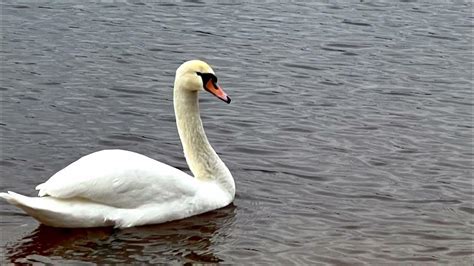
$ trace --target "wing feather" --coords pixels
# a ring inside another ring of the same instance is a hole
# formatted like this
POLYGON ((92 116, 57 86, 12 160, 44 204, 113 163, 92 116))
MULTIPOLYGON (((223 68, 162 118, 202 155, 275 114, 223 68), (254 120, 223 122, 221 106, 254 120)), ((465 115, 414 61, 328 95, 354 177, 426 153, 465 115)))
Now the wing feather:
POLYGON ((85 156, 74 162, 55 174, 46 182, 37 186, 40 196, 47 195, 58 198, 81 198, 119 208, 134 208, 145 205, 171 201, 194 195, 198 189, 199 184, 193 177, 175 168, 140 154, 123 150, 103 150, 85 156))

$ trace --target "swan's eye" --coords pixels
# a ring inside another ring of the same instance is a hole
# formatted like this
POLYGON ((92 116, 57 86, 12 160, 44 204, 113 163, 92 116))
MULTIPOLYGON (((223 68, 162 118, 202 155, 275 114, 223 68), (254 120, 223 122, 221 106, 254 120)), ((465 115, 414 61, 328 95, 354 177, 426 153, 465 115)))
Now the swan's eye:
POLYGON ((217 78, 214 74, 210 73, 206 73, 196 72, 196 74, 202 78, 203 84, 207 84, 208 81, 211 80, 215 83, 217 83, 217 78))

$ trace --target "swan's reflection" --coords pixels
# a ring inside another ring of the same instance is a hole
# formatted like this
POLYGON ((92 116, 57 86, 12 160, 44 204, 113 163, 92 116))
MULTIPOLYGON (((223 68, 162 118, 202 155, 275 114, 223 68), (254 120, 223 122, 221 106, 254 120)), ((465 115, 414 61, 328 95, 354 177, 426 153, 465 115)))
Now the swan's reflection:
POLYGON ((215 255, 213 243, 219 238, 225 237, 229 233, 235 218, 235 207, 231 205, 221 209, 201 215, 178 221, 174 221, 166 224, 138 227, 121 230, 109 228, 77 229, 65 229, 53 228, 41 225, 28 235, 17 242, 7 247, 7 256, 10 262, 25 263, 41 262, 46 263, 53 262, 64 263, 81 261, 101 264, 108 263, 164 263, 177 262, 182 263, 189 262, 212 263, 223 261, 215 255))

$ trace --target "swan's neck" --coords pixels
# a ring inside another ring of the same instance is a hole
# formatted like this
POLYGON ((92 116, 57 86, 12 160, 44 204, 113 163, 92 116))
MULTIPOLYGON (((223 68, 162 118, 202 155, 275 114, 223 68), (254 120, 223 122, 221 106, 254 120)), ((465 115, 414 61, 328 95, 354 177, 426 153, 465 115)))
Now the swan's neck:
POLYGON ((193 91, 181 90, 174 88, 174 106, 178 131, 183 147, 186 160, 190 169, 196 178, 203 181, 214 180, 233 197, 235 193, 235 186, 233 178, 229 170, 211 146, 205 134, 200 116, 198 97, 198 91, 193 91))

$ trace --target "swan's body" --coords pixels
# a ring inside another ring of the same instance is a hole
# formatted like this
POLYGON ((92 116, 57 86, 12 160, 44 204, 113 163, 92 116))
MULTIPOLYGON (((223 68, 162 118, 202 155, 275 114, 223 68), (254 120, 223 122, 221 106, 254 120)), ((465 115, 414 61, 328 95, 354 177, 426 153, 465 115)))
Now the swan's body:
POLYGON ((188 217, 226 206, 234 200, 235 186, 231 173, 210 145, 204 132, 199 114, 198 91, 206 89, 224 101, 231 102, 228 97, 217 84, 213 71, 205 62, 194 60, 183 63, 177 70, 174 89, 174 104, 178 129, 187 162, 195 178, 173 167, 137 153, 121 150, 104 150, 87 155, 74 162, 54 175, 46 182, 37 186, 39 197, 28 197, 12 192, 0 193, 1 197, 20 208, 43 224, 58 227, 95 227, 104 226, 127 227, 165 222, 188 217))

